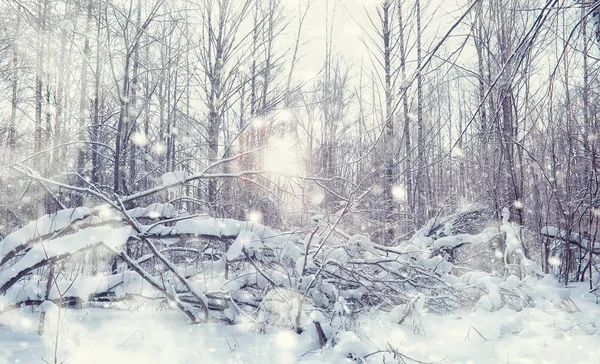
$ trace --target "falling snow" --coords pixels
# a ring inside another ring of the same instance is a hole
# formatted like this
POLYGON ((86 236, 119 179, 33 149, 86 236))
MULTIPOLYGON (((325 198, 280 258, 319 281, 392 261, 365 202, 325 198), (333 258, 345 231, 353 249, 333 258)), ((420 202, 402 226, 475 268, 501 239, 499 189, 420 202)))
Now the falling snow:
POLYGON ((599 363, 600 308, 600 140, 598 131, 600 14, 597 1, 569 4, 514 0, 507 6, 500 1, 298 0, 175 1, 0 1, 0 364, 9 363, 241 363, 373 364, 386 363, 599 363))

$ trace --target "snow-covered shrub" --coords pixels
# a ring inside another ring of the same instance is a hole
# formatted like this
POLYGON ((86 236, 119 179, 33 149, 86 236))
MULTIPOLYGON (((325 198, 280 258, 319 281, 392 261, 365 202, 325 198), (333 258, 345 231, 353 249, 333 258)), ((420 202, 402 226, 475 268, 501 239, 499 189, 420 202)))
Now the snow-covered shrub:
POLYGON ((318 333, 320 345, 338 345, 341 356, 353 355, 358 359, 364 352, 344 353, 343 343, 352 341, 348 333, 357 331, 357 315, 374 307, 390 311, 389 318, 392 323, 412 326, 413 332, 421 332, 421 312, 446 313, 472 304, 476 309, 492 311, 507 307, 519 310, 528 307, 569 309, 568 294, 552 276, 543 276, 537 263, 525 257, 519 237, 507 215, 500 226, 479 219, 485 214, 474 208, 448 217, 432 219, 409 239, 394 246, 379 245, 363 234, 347 233, 321 215, 314 218, 314 225, 310 233, 280 232, 253 222, 190 215, 169 204, 154 203, 147 206, 122 209, 117 205, 103 205, 89 209, 64 210, 44 217, 10 234, 0 242, 0 311, 26 303, 38 305, 48 300, 62 306, 67 302, 111 302, 131 299, 163 302, 163 306, 181 310, 195 323, 207 318, 229 322, 250 321, 259 332, 273 327, 318 333), (510 263, 499 258, 491 270, 473 269, 476 264, 464 264, 463 250, 495 252, 492 242, 496 239, 504 239, 507 254, 512 254, 510 263), (107 271, 108 264, 94 276, 90 267, 77 264, 98 246, 119 257, 118 272, 107 271), (51 276, 47 268, 58 263, 57 269, 70 269, 71 276, 55 274, 51 276), (54 281, 48 290, 49 279, 54 281), (507 269, 496 269, 501 264, 507 269))

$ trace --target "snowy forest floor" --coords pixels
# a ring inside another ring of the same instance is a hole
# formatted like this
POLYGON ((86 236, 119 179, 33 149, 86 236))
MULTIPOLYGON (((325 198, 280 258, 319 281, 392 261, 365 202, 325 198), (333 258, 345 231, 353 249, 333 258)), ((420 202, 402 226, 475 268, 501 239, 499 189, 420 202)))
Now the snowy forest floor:
MULTIPOLYGON (((380 354, 366 355, 386 348, 388 343, 404 355, 422 362, 461 363, 565 363, 598 363, 600 359, 600 312, 594 296, 588 293, 584 284, 573 286, 571 297, 580 312, 566 313, 562 311, 546 312, 533 307, 519 312, 506 308, 493 312, 467 310, 453 315, 439 316, 425 313, 420 315, 420 322, 406 322, 402 325, 395 324, 389 314, 380 312, 365 313, 357 319, 356 330, 360 339, 347 331, 335 348, 318 349, 317 337, 308 330, 299 335, 289 331, 275 330, 263 335, 251 331, 251 323, 229 326, 215 323, 190 326, 181 313, 172 311, 131 311, 125 305, 120 309, 85 308, 67 310, 60 335, 57 358, 59 363, 192 363, 344 363, 348 350, 363 356, 365 363, 401 363, 390 354, 380 354)), ((0 363, 33 363, 54 362, 55 321, 48 318, 45 335, 37 335, 38 314, 31 314, 30 308, 3 315, 0 319, 0 363)), ((405 358, 406 363, 414 362, 405 358)))

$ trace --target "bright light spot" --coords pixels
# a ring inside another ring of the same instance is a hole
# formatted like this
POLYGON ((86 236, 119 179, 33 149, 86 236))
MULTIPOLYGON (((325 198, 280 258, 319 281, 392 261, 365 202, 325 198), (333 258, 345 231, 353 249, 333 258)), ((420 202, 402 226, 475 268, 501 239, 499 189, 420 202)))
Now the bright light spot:
POLYGON ((33 326, 33 321, 28 318, 22 318, 20 321, 20 325, 24 328, 29 328, 33 326))
POLYGON ((271 172, 285 174, 297 174, 299 171, 298 157, 292 140, 280 139, 275 139, 269 143, 269 145, 266 150, 264 162, 266 170, 271 172))
POLYGON ((398 201, 405 202, 407 199, 407 192, 405 187, 403 186, 394 186, 392 189, 392 194, 394 199, 398 201))
POLYGON ((100 218, 104 221, 113 219, 115 217, 115 213, 114 209, 107 205, 102 205, 104 206, 101 206, 98 214, 100 218))
POLYGON ((275 344, 281 348, 286 349, 292 349, 296 347, 298 343, 298 340, 297 335, 290 331, 283 331, 279 333, 278 333, 275 338, 275 344))
POLYGON ((264 118, 260 117, 255 117, 252 121, 251 123, 252 127, 257 128, 261 128, 265 126, 266 122, 264 118))
POLYGON ((451 155, 456 158, 461 158, 465 157, 465 154, 463 149, 458 147, 452 148, 451 155))
POLYGON ((158 219, 162 216, 161 215, 158 211, 151 211, 148 213, 148 217, 152 219, 158 219))
POLYGON ((589 134, 587 138, 589 142, 593 142, 597 140, 598 138, 596 134, 589 134))
POLYGON ((252 222, 256 223, 260 223, 262 220, 262 213, 261 213, 258 211, 250 211, 247 215, 247 219, 252 222))
POLYGON ((317 194, 312 196, 311 197, 311 204, 316 205, 320 205, 324 200, 324 194, 317 194))
POLYGON ((560 258, 553 256, 548 258, 548 263, 553 266, 556 267, 560 266, 561 265, 561 261, 560 258))
POLYGON ((143 131, 135 131, 131 136, 132 142, 136 145, 140 147, 146 146, 148 143, 148 139, 146 135, 143 131))
POLYGON ((157 155, 161 155, 165 153, 166 151, 166 147, 163 142, 159 142, 155 144, 153 148, 155 154, 157 155))
POLYGON ((293 114, 287 109, 281 109, 276 115, 276 119, 277 121, 282 123, 286 123, 292 120, 293 116, 293 114))
POLYGON ((600 209, 593 208, 592 211, 592 213, 595 215, 593 216, 600 217, 600 209))
POLYGON ((522 201, 517 200, 516 201, 515 200, 513 204, 516 210, 517 208, 518 210, 523 209, 524 205, 522 201))
POLYGON ((315 205, 320 205, 324 200, 325 196, 324 192, 322 188, 319 188, 312 191, 309 193, 310 201, 311 204, 317 206, 315 205))
POLYGON ((496 251, 495 249, 495 255, 498 259, 502 259, 504 256, 503 252, 501 250, 497 249, 496 251))

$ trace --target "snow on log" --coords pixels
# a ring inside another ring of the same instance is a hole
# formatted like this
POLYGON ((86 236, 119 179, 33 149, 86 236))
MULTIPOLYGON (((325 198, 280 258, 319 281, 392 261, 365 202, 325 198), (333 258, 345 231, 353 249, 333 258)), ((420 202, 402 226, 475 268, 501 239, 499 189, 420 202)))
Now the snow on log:
MULTIPOLYGON (((79 278, 74 281, 67 280, 57 281, 52 285, 47 298, 52 301, 73 301, 86 302, 95 297, 111 295, 111 299, 121 299, 125 298, 129 295, 137 295, 149 298, 158 298, 162 296, 148 284, 144 282, 141 276, 135 272, 131 271, 127 271, 113 275, 79 278)), ((24 302, 40 302, 45 299, 47 280, 31 280, 17 283, 8 290, 4 296, 0 296, 0 311, 9 306, 17 306, 24 302)))
POLYGON ((260 248, 262 245, 262 241, 253 232, 247 231, 242 231, 231 245, 226 254, 227 261, 231 261, 241 256, 244 248, 248 249, 251 248, 260 248))
POLYGON ((128 215, 134 218, 147 218, 156 219, 163 218, 167 219, 174 218, 178 216, 178 212, 175 206, 169 203, 164 204, 160 203, 153 203, 148 206, 144 208, 140 207, 135 208, 127 211, 128 215))
POLYGON ((162 186, 170 186, 178 184, 182 184, 185 183, 188 177, 187 172, 183 171, 173 171, 175 172, 170 172, 164 173, 161 177, 162 186))
POLYGON ((68 227, 75 222, 87 218, 90 214, 90 208, 80 207, 73 209, 64 209, 52 214, 45 215, 34 221, 29 222, 28 224, 6 236, 0 243, 0 267, 16 253, 24 249, 33 241, 39 239, 50 238, 52 234, 59 232, 68 227))
POLYGON ((128 226, 117 229, 102 226, 83 229, 76 232, 76 233, 64 236, 35 245, 20 258, 16 263, 9 267, 4 268, 0 273, 0 294, 4 294, 8 288, 31 271, 53 261, 61 260, 73 254, 87 249, 99 244, 103 244, 113 249, 121 246, 126 243, 131 235, 131 228, 128 226))
POLYGON ((235 240, 241 235, 249 236, 244 233, 251 233, 255 236, 249 241, 253 241, 252 245, 257 247, 257 241, 261 240, 265 248, 278 249, 282 256, 289 256, 295 260, 301 257, 304 253, 301 248, 302 244, 301 239, 296 235, 290 232, 280 233, 274 231, 262 225, 253 222, 230 219, 219 219, 215 218, 203 219, 194 218, 176 222, 174 226, 169 227, 160 225, 143 226, 142 236, 154 238, 166 238, 174 236, 189 235, 206 239, 235 240))
POLYGON ((498 234, 498 229, 494 228, 487 228, 482 233, 473 235, 471 234, 459 234, 452 236, 445 236, 434 240, 433 245, 434 249, 441 249, 446 248, 453 249, 458 248, 466 244, 473 244, 475 245, 486 244, 498 234))

